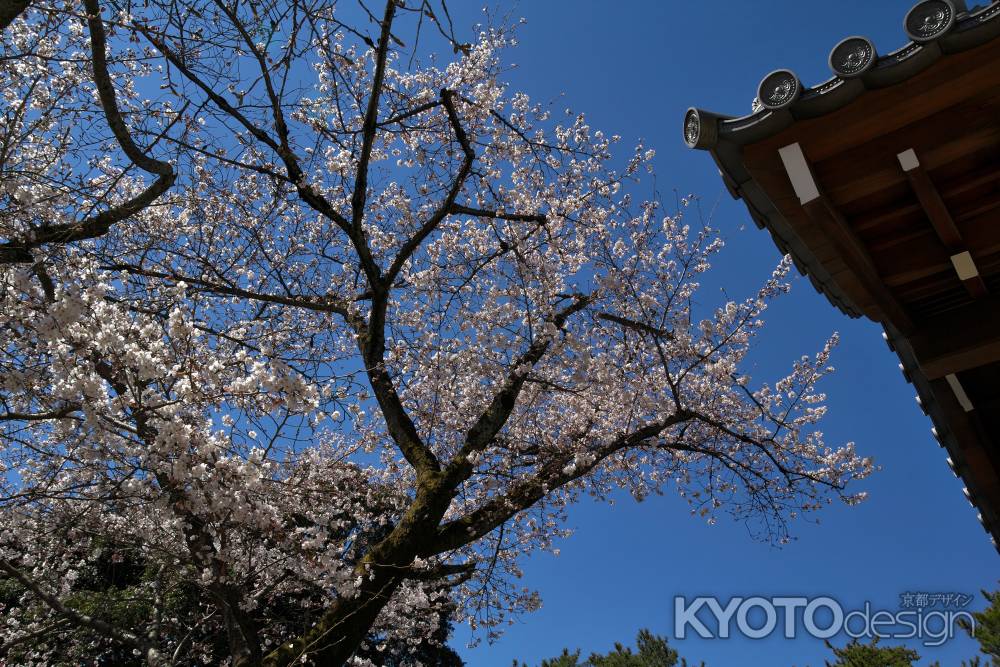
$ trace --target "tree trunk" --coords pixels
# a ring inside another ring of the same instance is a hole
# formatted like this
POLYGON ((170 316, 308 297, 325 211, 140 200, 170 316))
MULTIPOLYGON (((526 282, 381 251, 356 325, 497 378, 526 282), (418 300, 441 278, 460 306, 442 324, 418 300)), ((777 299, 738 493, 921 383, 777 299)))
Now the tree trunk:
POLYGON ((320 667, 341 667, 356 651, 369 632, 379 614, 388 602, 402 581, 398 576, 391 576, 384 568, 375 568, 372 577, 365 579, 358 594, 354 598, 340 600, 307 632, 292 641, 283 644, 263 660, 263 667, 285 667, 293 664, 304 655, 308 655, 310 664, 320 667))

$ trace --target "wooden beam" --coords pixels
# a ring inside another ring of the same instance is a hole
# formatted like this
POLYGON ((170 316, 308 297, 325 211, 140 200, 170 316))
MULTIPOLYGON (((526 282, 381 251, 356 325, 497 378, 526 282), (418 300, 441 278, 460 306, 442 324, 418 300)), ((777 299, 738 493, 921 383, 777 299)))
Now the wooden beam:
POLYGON ((827 243, 860 283, 880 312, 882 319, 887 319, 904 335, 913 329, 913 322, 903 308, 890 293, 881 279, 865 247, 829 199, 823 193, 810 164, 798 142, 779 148, 778 154, 789 180, 803 210, 825 238, 827 243))
POLYGON ((811 168, 799 144, 795 143, 779 148, 779 156, 790 180, 796 195, 803 206, 809 202, 820 197, 820 192, 811 168))
MULTIPOLYGON (((995 456, 991 455, 991 443, 997 436, 986 431, 975 410, 968 412, 962 407, 948 382, 942 378, 930 382, 931 389, 940 412, 958 446, 958 454, 962 461, 961 475, 973 492, 971 500, 983 510, 995 516, 1000 515, 1000 473, 995 456)), ((995 533, 998 527, 995 525, 991 527, 995 533)))
POLYGON ((945 378, 952 390, 958 402, 965 412, 972 412, 975 407, 958 377, 954 374, 948 374, 945 378))
POLYGON ((961 308, 955 309, 921 323, 920 328, 909 337, 912 348, 922 371, 931 380, 938 379, 1000 360, 1000 298, 994 296, 981 299, 961 308))
POLYGON ((890 292, 879 275, 866 248, 850 228, 846 221, 829 200, 822 194, 815 199, 802 205, 809 218, 826 236, 830 244, 859 280, 883 315, 884 319, 892 324, 905 336, 914 330, 914 323, 904 308, 890 292))
MULTIPOLYGON (((1000 114, 1000 100, 995 99, 990 104, 991 114, 977 120, 969 118, 969 126, 962 126, 963 116, 958 109, 948 110, 947 120, 964 130, 943 130, 938 116, 924 120, 927 130, 920 131, 907 127, 867 144, 814 164, 815 173, 827 188, 827 193, 840 207, 855 206, 880 194, 907 184, 897 160, 897 154, 910 147, 922 148, 919 158, 926 170, 936 173, 938 169, 946 169, 974 155, 991 153, 1000 143, 1000 127, 994 121, 1000 114), (975 121, 979 124, 978 128, 970 127, 975 121)), ((994 89, 994 98, 1000 97, 1000 89, 994 89)), ((811 148, 803 142, 806 152, 811 148)))
POLYGON ((962 237, 944 202, 929 176, 917 157, 914 149, 908 149, 897 156, 900 164, 922 208, 938 236, 948 250, 954 252, 964 249, 962 237))
POLYGON ((952 255, 950 258, 957 275, 971 295, 976 298, 980 298, 988 294, 988 289, 971 255, 968 251, 963 251, 952 255))
MULTIPOLYGON (((895 202, 878 208, 867 210, 852 218, 853 225, 860 234, 877 229, 883 225, 896 223, 899 219, 923 212, 919 203, 906 203, 895 202)), ((1000 180, 1000 168, 991 163, 988 167, 965 174, 960 178, 952 180, 939 189, 943 197, 952 201, 959 199, 978 188, 990 185, 1000 180)), ((959 223, 985 210, 990 210, 1000 206, 1000 198, 994 201, 987 198, 983 204, 981 198, 977 198, 975 206, 964 210, 956 204, 954 218, 959 223)))
MULTIPOLYGON (((901 234, 895 243, 883 242, 881 238, 874 240, 868 246, 881 270, 885 283, 891 287, 903 285, 921 277, 946 272, 957 279, 948 251, 942 245, 928 224, 922 234, 901 234)), ((981 215, 967 220, 959 219, 957 223, 967 246, 971 249, 976 265, 982 274, 989 275, 989 268, 1000 254, 1000 226, 997 213, 981 215)))
POLYGON ((777 237, 780 229, 789 235, 784 246, 787 253, 792 237, 796 237, 814 258, 815 265, 823 268, 829 276, 829 282, 836 285, 850 304, 866 317, 876 322, 881 321, 882 315, 859 279, 846 265, 835 249, 831 247, 828 238, 810 219, 801 205, 800 198, 794 191, 787 173, 776 150, 770 157, 770 162, 762 167, 755 166, 752 172, 752 180, 743 185, 744 189, 756 188, 768 198, 779 212, 772 235, 777 237), (782 227, 782 221, 788 226, 782 227))
POLYGON ((965 241, 948 208, 929 175, 922 165, 915 151, 911 148, 899 153, 897 158, 922 208, 941 242, 949 252, 951 261, 960 280, 972 296, 979 298, 987 294, 988 290, 971 255, 968 251, 965 241))
MULTIPOLYGON (((1000 207, 1000 196, 994 194, 990 196, 981 197, 972 204, 967 204, 956 211, 955 216, 956 222, 960 223, 993 212, 1000 207)), ((1000 189, 996 192, 1000 193, 1000 189)))

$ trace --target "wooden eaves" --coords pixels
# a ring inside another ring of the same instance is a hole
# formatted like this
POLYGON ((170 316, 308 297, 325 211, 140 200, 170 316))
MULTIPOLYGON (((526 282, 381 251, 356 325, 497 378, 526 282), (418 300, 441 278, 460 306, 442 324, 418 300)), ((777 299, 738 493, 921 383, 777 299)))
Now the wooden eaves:
POLYGON ((776 70, 760 83, 752 114, 735 118, 691 108, 684 117, 684 138, 689 147, 710 151, 731 194, 744 202, 758 226, 769 231, 779 250, 792 256, 798 268, 829 301, 851 317, 865 316, 882 324, 890 347, 898 354, 904 375, 916 388, 918 402, 934 423, 933 433, 948 452, 947 462, 966 484, 965 493, 996 546, 1000 541, 1000 0, 969 9, 961 0, 922 0, 907 13, 903 22, 910 42, 883 57, 866 37, 848 37, 833 48, 829 61, 834 77, 808 89, 791 70, 776 70))

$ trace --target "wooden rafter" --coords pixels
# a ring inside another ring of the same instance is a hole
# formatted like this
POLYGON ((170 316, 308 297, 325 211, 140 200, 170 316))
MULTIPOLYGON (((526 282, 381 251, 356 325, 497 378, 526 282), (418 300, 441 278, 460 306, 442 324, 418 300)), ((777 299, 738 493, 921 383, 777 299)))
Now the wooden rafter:
POLYGON ((803 208, 808 216, 826 235, 831 245, 860 280, 889 322, 905 335, 914 329, 913 321, 905 309, 889 291, 879 276, 870 256, 864 246, 849 227, 843 217, 829 199, 822 195, 814 200, 803 204, 803 208))
POLYGON ((988 293, 987 287, 965 242, 962 235, 938 190, 913 149, 909 149, 897 155, 899 162, 924 212, 941 242, 949 252, 951 261, 956 273, 969 293, 976 298, 981 298, 988 293))
POLYGON ((859 280, 888 321, 905 334, 913 330, 913 322, 907 312, 889 291, 882 280, 866 248, 828 197, 824 195, 807 159, 798 144, 791 144, 778 151, 803 210, 809 218, 825 236, 831 246, 859 280))
POLYGON ((970 495, 970 501, 982 508, 1000 508, 1000 472, 996 465, 996 457, 992 455, 986 444, 989 440, 989 435, 984 431, 976 411, 966 411, 958 401, 950 384, 944 379, 938 379, 930 382, 934 398, 950 428, 960 449, 959 453, 964 465, 964 476, 975 492, 970 495))
POLYGON ((910 338, 911 345, 922 370, 928 379, 937 379, 1000 360, 1000 298, 991 296, 922 322, 919 329, 910 338))

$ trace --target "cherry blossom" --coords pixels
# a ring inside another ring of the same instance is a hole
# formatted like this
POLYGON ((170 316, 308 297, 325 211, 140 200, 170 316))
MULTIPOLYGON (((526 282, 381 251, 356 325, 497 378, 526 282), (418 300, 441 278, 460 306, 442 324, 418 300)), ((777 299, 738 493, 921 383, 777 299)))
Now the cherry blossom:
POLYGON ((18 593, 0 605, 0 650, 25 665, 49 665, 71 646, 82 656, 120 650, 150 665, 366 665, 365 647, 429 642, 449 615, 493 638, 511 616, 537 608, 540 598, 520 581, 523 558, 538 550, 556 550, 568 509, 584 495, 679 493, 700 521, 731 515, 768 540, 788 540, 792 521, 833 501, 858 502, 864 495, 847 487, 874 469, 850 444, 828 446, 818 428, 826 407, 818 382, 829 373, 835 335, 814 356, 793 360, 788 376, 769 382, 750 376, 748 362, 769 304, 789 289, 789 260, 747 298, 713 305, 700 301, 699 281, 723 243, 685 199, 674 205, 638 198, 655 154, 590 126, 585 116, 534 102, 504 82, 504 61, 515 40, 510 26, 483 24, 463 43, 444 6, 429 0, 389 0, 372 18, 329 2, 20 1, 1 12, 3 97, 0 231, 0 428, 0 574, 18 593), (137 611, 125 620, 82 603, 81 590, 109 563, 126 563, 139 574, 115 590, 137 611))

